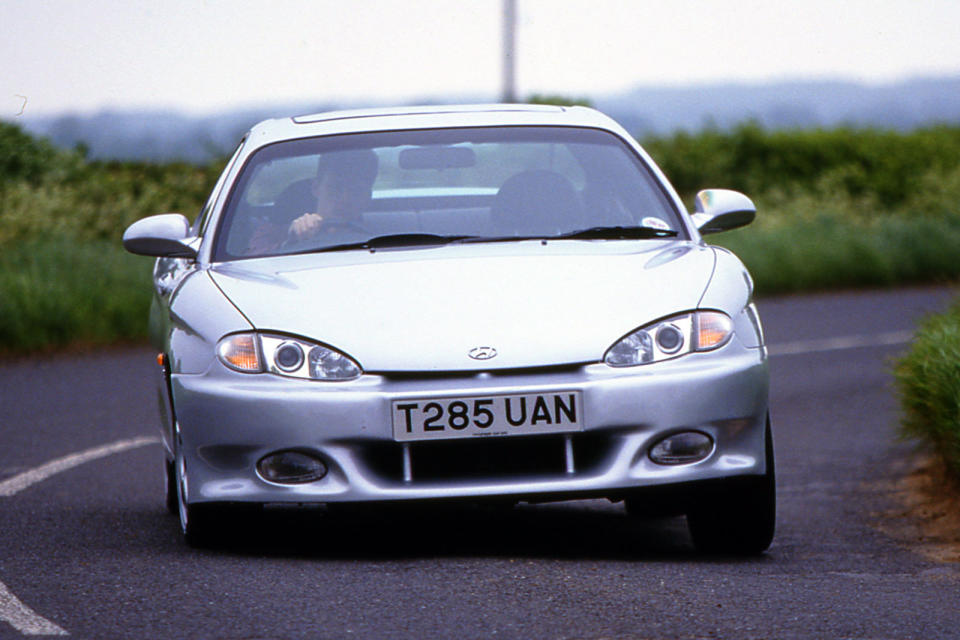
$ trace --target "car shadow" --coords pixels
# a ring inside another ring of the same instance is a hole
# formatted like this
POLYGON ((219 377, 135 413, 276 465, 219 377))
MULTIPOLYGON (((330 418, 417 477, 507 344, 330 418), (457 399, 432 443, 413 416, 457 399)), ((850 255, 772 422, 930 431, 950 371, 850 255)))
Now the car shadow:
POLYGON ((433 557, 516 557, 618 559, 680 559, 696 557, 683 518, 644 519, 626 515, 622 506, 599 501, 582 501, 552 505, 521 505, 513 507, 484 505, 384 506, 329 509, 323 508, 269 508, 226 523, 204 547, 208 550, 242 555, 369 559, 403 559, 433 557))
POLYGON ((135 555, 147 551, 181 556, 193 553, 211 556, 302 558, 348 560, 411 560, 429 558, 518 558, 737 563, 768 562, 777 558, 769 553, 754 557, 707 555, 694 549, 684 517, 648 518, 627 515, 622 505, 599 499, 535 505, 388 505, 331 509, 321 506, 248 510, 224 518, 210 538, 197 547, 189 547, 180 532, 178 519, 153 502, 137 504, 118 511, 115 507, 73 508, 66 513, 38 511, 34 516, 57 525, 48 527, 51 545, 75 553, 103 551, 135 555))

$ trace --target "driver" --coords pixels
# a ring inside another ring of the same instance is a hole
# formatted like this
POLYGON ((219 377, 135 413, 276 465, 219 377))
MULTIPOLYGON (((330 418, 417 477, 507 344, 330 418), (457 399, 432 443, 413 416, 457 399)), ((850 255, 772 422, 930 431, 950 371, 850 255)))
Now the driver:
POLYGON ((373 183, 378 172, 378 158, 371 149, 327 153, 320 158, 316 178, 311 182, 312 210, 299 216, 288 225, 268 223, 260 225, 251 236, 248 246, 248 254, 262 254, 275 250, 287 241, 298 242, 310 239, 322 232, 335 231, 346 229, 363 230, 360 215, 370 202, 373 183))

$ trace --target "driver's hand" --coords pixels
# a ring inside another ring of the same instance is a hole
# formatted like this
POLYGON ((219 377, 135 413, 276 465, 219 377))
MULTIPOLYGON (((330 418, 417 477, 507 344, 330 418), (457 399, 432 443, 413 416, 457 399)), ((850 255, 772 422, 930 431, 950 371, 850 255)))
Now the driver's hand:
POLYGON ((320 214, 314 213, 305 213, 296 219, 290 224, 289 233, 297 239, 302 239, 310 237, 316 234, 323 222, 324 218, 320 214))

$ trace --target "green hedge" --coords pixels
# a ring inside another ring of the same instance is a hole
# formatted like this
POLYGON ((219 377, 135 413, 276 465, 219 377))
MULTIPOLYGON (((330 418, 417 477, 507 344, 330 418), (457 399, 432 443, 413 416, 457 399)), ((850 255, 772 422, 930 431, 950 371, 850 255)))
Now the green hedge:
POLYGON ((691 194, 706 187, 725 187, 756 195, 777 191, 791 194, 816 193, 826 196, 868 197, 886 206, 898 206, 916 196, 929 175, 940 176, 960 166, 960 127, 937 126, 905 133, 885 130, 841 128, 828 130, 766 130, 756 124, 744 124, 728 132, 710 129, 694 134, 679 131, 671 136, 646 138, 640 141, 682 194, 691 194))
POLYGON ((895 373, 904 413, 904 434, 927 441, 943 459, 954 478, 960 481, 960 299, 948 312, 930 317, 921 325, 910 351, 896 364, 895 373))

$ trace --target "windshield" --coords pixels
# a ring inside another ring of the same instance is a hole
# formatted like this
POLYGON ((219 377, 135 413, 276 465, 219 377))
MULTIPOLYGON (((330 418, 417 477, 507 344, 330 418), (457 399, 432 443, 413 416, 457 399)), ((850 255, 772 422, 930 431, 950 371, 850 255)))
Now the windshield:
POLYGON ((685 235, 674 207, 652 173, 622 140, 610 133, 594 129, 566 127, 491 127, 387 132, 329 136, 288 141, 267 146, 253 154, 240 173, 220 221, 214 249, 214 261, 284 254, 380 246, 424 245, 430 243, 500 241, 536 238, 576 241, 685 235))

